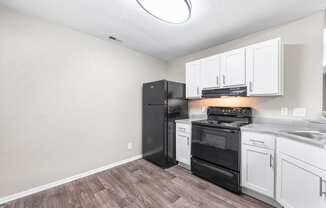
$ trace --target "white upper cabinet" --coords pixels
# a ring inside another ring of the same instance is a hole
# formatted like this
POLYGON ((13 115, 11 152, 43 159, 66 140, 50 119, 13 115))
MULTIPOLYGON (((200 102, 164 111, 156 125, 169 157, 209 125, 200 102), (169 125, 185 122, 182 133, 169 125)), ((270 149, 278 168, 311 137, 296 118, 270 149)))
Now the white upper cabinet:
POLYGON ((212 88, 216 88, 220 87, 220 56, 218 55, 214 56, 208 57, 207 58, 201 59, 201 75, 202 87, 203 89, 212 88))
POLYGON ((282 59, 282 51, 281 38, 275 39, 253 45, 246 48, 246 64, 247 74, 248 96, 274 96, 283 94, 283 79, 282 72, 283 74, 282 59))
POLYGON ((246 85, 246 77, 245 48, 241 48, 224 53, 221 56, 221 63, 222 83, 223 87, 227 87, 240 86, 246 85))
POLYGON ((196 61, 190 62, 186 64, 186 97, 189 98, 200 98, 201 96, 201 63, 199 59, 198 61, 196 61))
POLYGON ((234 50, 212 56, 191 62, 186 64, 186 80, 187 98, 201 98, 201 93, 202 89, 217 88, 223 88, 247 86, 248 90, 248 96, 279 96, 283 95, 283 47, 281 38, 277 38, 271 40, 255 44, 247 47, 234 50))

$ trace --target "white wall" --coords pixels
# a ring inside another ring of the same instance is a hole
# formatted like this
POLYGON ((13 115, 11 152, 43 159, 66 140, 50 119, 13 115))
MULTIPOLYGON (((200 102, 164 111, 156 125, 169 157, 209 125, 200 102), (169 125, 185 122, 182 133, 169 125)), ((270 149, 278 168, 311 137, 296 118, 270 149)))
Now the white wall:
POLYGON ((190 107, 193 112, 202 106, 218 105, 229 106, 251 106, 257 109, 256 115, 265 117, 280 117, 280 107, 288 107, 292 109, 295 107, 303 107, 307 108, 307 117, 314 117, 320 114, 322 106, 322 38, 324 23, 324 10, 306 18, 267 30, 250 35, 221 45, 180 58, 170 62, 168 66, 168 79, 179 81, 184 81, 185 77, 185 63, 194 60, 207 56, 233 49, 246 46, 258 42, 281 36, 285 44, 285 54, 284 58, 285 74, 285 96, 281 97, 263 98, 232 98, 205 100, 191 102, 190 107))
POLYGON ((4 8, 0 8, 0 182, 0 198, 15 193, 77 174, 137 155, 141 154, 141 87, 143 82, 166 78, 166 63, 153 58, 100 39, 44 22, 38 19, 20 15, 4 8), (133 150, 127 151, 127 144, 130 140, 134 145, 133 150))

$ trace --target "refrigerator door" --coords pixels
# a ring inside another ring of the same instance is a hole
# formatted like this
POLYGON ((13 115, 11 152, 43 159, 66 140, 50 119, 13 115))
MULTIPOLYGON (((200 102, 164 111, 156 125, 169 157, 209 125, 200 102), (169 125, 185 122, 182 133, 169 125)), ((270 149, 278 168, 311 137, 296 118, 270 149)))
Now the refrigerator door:
POLYGON ((143 155, 144 159, 154 163, 162 167, 165 167, 167 162, 167 138, 166 140, 167 124, 166 118, 167 112, 167 105, 144 105, 143 108, 143 143, 142 141, 143 155))
POLYGON ((153 82, 144 84, 143 87, 143 103, 144 105, 149 104, 167 104, 167 81, 156 81, 158 82, 153 82))

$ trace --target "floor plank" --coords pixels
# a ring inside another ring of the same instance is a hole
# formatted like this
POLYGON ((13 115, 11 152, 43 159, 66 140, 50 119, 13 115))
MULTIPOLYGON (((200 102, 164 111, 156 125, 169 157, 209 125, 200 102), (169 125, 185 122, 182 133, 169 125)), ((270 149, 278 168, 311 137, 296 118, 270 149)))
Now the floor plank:
POLYGON ((163 207, 170 208, 271 208, 271 206, 245 195, 236 195, 193 175, 189 171, 177 166, 164 170, 146 161, 141 159, 85 178, 17 200, 4 205, 5 208, 159 208, 163 207))

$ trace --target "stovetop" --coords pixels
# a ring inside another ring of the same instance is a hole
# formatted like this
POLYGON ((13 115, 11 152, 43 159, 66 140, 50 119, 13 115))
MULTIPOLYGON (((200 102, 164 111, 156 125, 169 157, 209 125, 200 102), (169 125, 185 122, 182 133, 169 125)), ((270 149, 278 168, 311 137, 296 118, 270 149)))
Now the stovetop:
POLYGON ((206 126, 221 128, 225 128, 240 129, 240 127, 251 123, 252 113, 252 109, 250 108, 239 108, 219 107, 209 107, 207 111, 208 120, 204 120, 194 121, 191 123, 204 126, 206 126))

